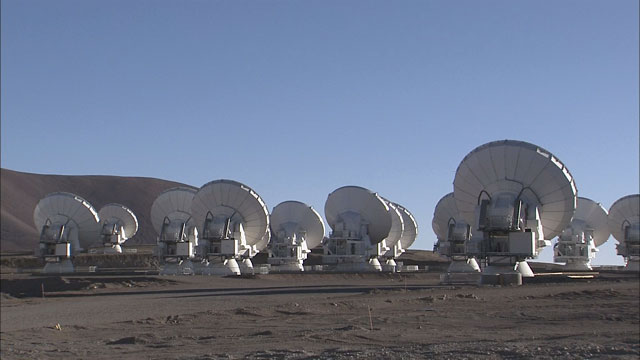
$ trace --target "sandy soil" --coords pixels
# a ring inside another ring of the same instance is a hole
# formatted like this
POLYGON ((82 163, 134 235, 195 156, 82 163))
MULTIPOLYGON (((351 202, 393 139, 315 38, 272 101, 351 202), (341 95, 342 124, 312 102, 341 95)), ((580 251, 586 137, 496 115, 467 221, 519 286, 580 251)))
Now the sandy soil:
POLYGON ((23 274, 2 274, 1 359, 47 359, 51 358, 132 359, 160 358, 181 359, 361 359, 378 358, 413 359, 425 358, 522 359, 593 358, 638 359, 640 353, 639 284, 637 275, 601 274, 593 279, 570 279, 558 276, 538 277, 520 287, 440 286, 437 272, 408 274, 278 274, 228 278, 200 276, 184 277, 166 277, 143 275, 50 276, 46 277, 23 274))

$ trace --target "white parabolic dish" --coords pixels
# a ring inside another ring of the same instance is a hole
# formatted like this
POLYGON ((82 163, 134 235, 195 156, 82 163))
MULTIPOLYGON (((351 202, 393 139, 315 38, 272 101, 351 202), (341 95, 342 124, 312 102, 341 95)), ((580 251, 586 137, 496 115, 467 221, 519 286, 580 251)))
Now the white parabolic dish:
POLYGON ((399 210, 395 204, 384 198, 383 199, 389 208, 389 213, 391 217, 392 221, 392 225, 389 234, 385 240, 385 245, 390 247, 395 245, 400 239, 404 230, 403 218, 399 210))
POLYGON ((151 208, 151 221, 154 228, 159 235, 162 231, 163 223, 166 216, 170 220, 180 220, 191 225, 195 225, 191 215, 191 204, 196 191, 195 189, 183 187, 175 187, 166 190, 159 195, 154 201, 151 208))
POLYGON ((130 209, 123 205, 114 203, 110 203, 102 207, 98 213, 99 217, 102 223, 111 219, 115 219, 119 220, 124 228, 125 234, 127 238, 131 238, 137 233, 138 227, 138 223, 137 218, 133 212, 130 209))
POLYGON ((455 201, 453 193, 449 193, 440 199, 435 208, 432 223, 432 228, 438 239, 445 240, 447 239, 450 218, 453 219, 457 222, 462 220, 455 201))
POLYGON ((314 209, 308 205, 298 201, 286 201, 277 205, 272 211, 270 216, 271 228, 276 232, 283 224, 291 222, 298 224, 299 228, 306 231, 306 236, 307 248, 311 249, 321 244, 325 231, 324 223, 319 213, 314 209))
POLYGON ((457 169, 454 181, 454 195, 458 209, 463 219, 469 224, 475 224, 475 210, 484 191, 491 196, 497 193, 507 191, 518 194, 522 191, 529 201, 538 202, 540 214, 545 239, 550 240, 557 236, 569 225, 575 210, 577 190, 572 176, 564 164, 548 151, 530 143, 511 140, 504 140, 484 144, 471 151, 462 161, 457 169))
POLYGON ((34 222, 38 232, 42 229, 48 219, 53 223, 63 224, 71 221, 77 229, 78 233, 79 247, 85 249, 95 241, 96 235, 100 230, 98 213, 88 201, 74 194, 63 192, 55 192, 47 195, 39 201, 34 211, 34 222))
POLYGON ((392 222, 388 207, 384 201, 378 194, 374 193, 367 189, 356 186, 344 186, 332 192, 328 197, 325 204, 325 216, 328 223, 333 229, 340 214, 350 211, 357 213, 368 223, 369 236, 372 244, 379 243, 387 237, 391 228, 392 222))
POLYGON ((264 251, 267 247, 271 238, 271 230, 270 232, 269 228, 263 237, 259 242, 255 244, 256 251, 260 252, 264 251))
POLYGON ((396 208, 398 209, 403 218, 403 226, 404 226, 402 235, 399 241, 401 245, 402 249, 407 249, 413 244, 417 237, 418 233, 418 226, 416 221, 412 214, 405 208, 399 204, 395 203, 396 208))
POLYGON ((620 242, 625 241, 624 235, 625 226, 640 224, 640 193, 623 197, 614 202, 609 211, 608 220, 609 228, 614 238, 620 242))
POLYGON ((596 247, 601 245, 607 241, 611 233, 608 224, 608 215, 606 210, 599 204, 590 199, 582 197, 578 197, 576 210, 572 221, 582 221, 586 224, 588 228, 593 229, 593 239, 596 247))
MULTIPOLYGON (((269 227, 269 216, 267 208, 264 202, 258 194, 248 186, 232 180, 221 179, 209 182, 201 187, 197 192, 194 197, 191 208, 192 214, 198 227, 203 226, 208 212, 215 216, 221 216, 232 217, 232 221, 240 221, 243 225, 247 245, 255 245, 262 242, 269 227)), ((200 227, 198 230, 203 231, 200 227)))

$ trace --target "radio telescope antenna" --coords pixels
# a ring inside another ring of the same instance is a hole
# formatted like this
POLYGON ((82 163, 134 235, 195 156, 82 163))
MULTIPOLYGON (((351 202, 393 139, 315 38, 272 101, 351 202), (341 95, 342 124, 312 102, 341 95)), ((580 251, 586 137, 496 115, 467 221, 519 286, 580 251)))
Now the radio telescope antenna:
POLYGON ((160 274, 194 274, 197 270, 192 260, 195 256, 195 250, 198 245, 198 233, 195 221, 191 215, 191 206, 196 190, 185 187, 176 187, 165 190, 155 199, 151 207, 151 223, 158 234, 157 243, 157 254, 160 260, 160 274))
POLYGON ((243 271, 252 272, 253 267, 250 259, 258 252, 257 246, 264 246, 263 242, 269 228, 269 213, 263 200, 253 189, 241 183, 231 180, 222 179, 209 182, 201 187, 195 195, 192 205, 192 213, 201 234, 200 256, 213 263, 208 268, 208 274, 234 274, 239 275, 241 271, 236 261, 242 259, 243 271))
POLYGON ((599 204, 590 199, 578 196, 577 205, 573 218, 570 224, 559 236, 557 242, 554 246, 554 262, 564 262, 567 270, 592 270, 590 262, 595 256, 598 247, 607 241, 610 235, 608 224, 608 215, 606 210, 599 204))
POLYGON ((34 210, 34 224, 40 232, 38 255, 44 258, 46 262, 43 273, 66 273, 74 271, 72 260, 74 255, 86 249, 95 239, 96 234, 100 231, 98 213, 88 201, 74 194, 63 192, 56 192, 47 195, 39 201, 34 210))
POLYGON ((392 224, 388 236, 384 240, 386 246, 392 246, 396 244, 400 239, 404 230, 404 224, 402 215, 395 204, 384 198, 383 197, 384 202, 389 208, 389 212, 391 216, 392 224))
POLYGON ((609 228, 613 236, 619 243, 617 246, 617 253, 625 258, 626 262, 625 270, 632 271, 640 271, 640 193, 623 197, 619 199, 613 204, 609 210, 608 219, 609 228))
POLYGON ((449 193, 440 199, 435 208, 432 223, 433 230, 437 237, 437 242, 434 247, 434 251, 449 258, 451 262, 446 274, 444 276, 445 279, 457 275, 450 275, 457 273, 468 273, 479 272, 480 269, 475 258, 468 255, 468 245, 471 238, 471 226, 463 220, 459 213, 453 193, 449 193))
POLYGON ((325 216, 328 223, 333 230, 323 246, 324 250, 323 262, 330 264, 337 264, 338 270, 349 271, 363 271, 368 270, 381 271, 381 267, 377 258, 379 254, 377 244, 383 241, 389 234, 392 224, 389 208, 381 197, 376 193, 364 188, 356 186, 344 186, 329 194, 325 204, 325 216))
POLYGON ((457 169, 454 181, 454 196, 457 207, 463 220, 472 226, 473 235, 470 249, 477 249, 474 254, 486 261, 487 265, 483 272, 487 274, 513 273, 514 268, 524 276, 534 276, 524 259, 537 257, 541 248, 550 244, 550 240, 557 236, 567 227, 575 211, 577 190, 572 176, 564 164, 555 156, 548 151, 535 145, 521 141, 505 140, 492 142, 482 145, 471 151, 462 161, 457 169))
POLYGON ((98 213, 100 220, 100 228, 101 226, 100 238, 103 245, 103 253, 122 253, 121 244, 136 234, 138 229, 138 223, 137 218, 131 210, 125 206, 120 204, 112 203, 102 207, 98 213))
POLYGON ((418 233, 418 226, 417 222, 414 217, 409 210, 399 204, 395 203, 396 207, 400 212, 403 218, 403 224, 404 226, 402 235, 400 239, 397 244, 400 248, 401 253, 408 249, 415 241, 417 237, 418 233))
POLYGON ((255 246, 256 253, 263 252, 268 249, 268 246, 272 238, 270 229, 267 229, 267 231, 261 240, 255 246))
POLYGON ((321 244, 325 232, 324 223, 319 213, 310 206, 298 201, 286 201, 277 205, 272 211, 270 218, 271 225, 272 239, 269 245, 269 254, 268 263, 282 271, 304 271, 303 262, 312 248, 321 244))
POLYGON ((382 271, 395 272, 397 265, 395 261, 396 257, 400 256, 403 251, 399 242, 402 237, 404 230, 404 219, 399 208, 394 203, 383 197, 381 198, 389 208, 389 214, 392 221, 392 225, 388 235, 382 242, 378 243, 378 251, 381 255, 378 260, 383 260, 382 271))

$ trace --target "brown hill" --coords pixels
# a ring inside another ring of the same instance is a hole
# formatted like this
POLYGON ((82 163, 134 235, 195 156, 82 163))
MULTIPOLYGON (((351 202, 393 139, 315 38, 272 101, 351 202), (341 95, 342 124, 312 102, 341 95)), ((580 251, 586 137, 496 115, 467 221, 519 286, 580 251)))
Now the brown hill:
POLYGON ((37 246, 39 234, 33 222, 33 212, 38 201, 49 193, 61 191, 74 193, 86 199, 98 210, 107 203, 119 203, 128 207, 136 214, 139 224, 138 233, 127 242, 133 244, 154 243, 157 235, 150 221, 150 208, 157 195, 166 189, 177 186, 189 186, 181 183, 152 178, 108 176, 80 176, 46 175, 18 172, 6 169, 0 169, 0 219, 1 223, 0 240, 0 249, 1 253, 12 252, 24 252, 33 251, 37 246))

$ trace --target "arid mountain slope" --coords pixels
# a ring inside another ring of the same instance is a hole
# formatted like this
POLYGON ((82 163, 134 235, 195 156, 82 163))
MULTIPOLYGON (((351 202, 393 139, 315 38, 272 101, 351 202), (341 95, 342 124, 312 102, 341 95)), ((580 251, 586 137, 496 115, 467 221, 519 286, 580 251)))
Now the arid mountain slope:
POLYGON ((61 191, 74 193, 88 200, 97 211, 104 205, 110 203, 119 203, 128 207, 136 214, 139 224, 139 231, 130 241, 135 244, 146 243, 154 243, 157 235, 151 224, 149 216, 151 205, 159 193, 171 187, 186 185, 175 182, 152 178, 108 176, 79 176, 45 175, 19 172, 1 168, 0 179, 1 188, 0 215, 1 226, 0 239, 1 252, 11 252, 32 251, 37 247, 39 232, 33 223, 33 212, 38 201, 49 193, 61 191))

